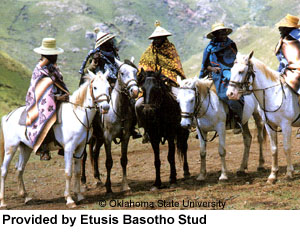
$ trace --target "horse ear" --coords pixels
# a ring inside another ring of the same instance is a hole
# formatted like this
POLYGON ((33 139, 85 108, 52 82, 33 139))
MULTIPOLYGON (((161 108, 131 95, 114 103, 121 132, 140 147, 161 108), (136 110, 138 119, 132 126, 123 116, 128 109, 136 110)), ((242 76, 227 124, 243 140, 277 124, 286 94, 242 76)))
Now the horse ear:
POLYGON ((180 76, 178 74, 177 79, 177 81, 180 86, 181 86, 182 80, 180 76))
POLYGON ((135 59, 135 58, 132 56, 130 60, 133 64, 135 59))
POLYGON ((91 80, 95 78, 96 76, 92 71, 88 70, 88 73, 89 75, 85 77, 89 77, 90 79, 91 80))
POLYGON ((254 53, 253 49, 248 56, 248 61, 251 59, 254 53))
POLYGON ((140 85, 144 82, 146 75, 146 73, 144 69, 142 67, 137 78, 138 84, 140 85))
POLYGON ((157 77, 160 77, 161 76, 162 68, 161 66, 160 68, 156 74, 157 74, 157 77))
POLYGON ((110 76, 108 76, 109 74, 109 70, 108 68, 104 74, 103 74, 106 79, 110 76))
POLYGON ((122 62, 115 58, 114 61, 115 59, 115 64, 116 62, 118 69, 122 64, 122 62))

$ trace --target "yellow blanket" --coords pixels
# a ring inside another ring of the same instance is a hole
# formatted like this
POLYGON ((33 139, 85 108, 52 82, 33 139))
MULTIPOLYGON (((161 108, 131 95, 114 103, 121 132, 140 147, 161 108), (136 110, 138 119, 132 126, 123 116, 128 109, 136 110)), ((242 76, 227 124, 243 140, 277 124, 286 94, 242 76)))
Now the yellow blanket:
POLYGON ((173 81, 177 83, 177 75, 181 76, 182 79, 185 79, 185 77, 181 62, 178 54, 174 45, 166 39, 165 41, 160 48, 157 48, 151 44, 142 55, 142 56, 139 63, 139 71, 140 71, 142 67, 145 71, 154 71, 158 70, 162 67, 162 74, 173 81))

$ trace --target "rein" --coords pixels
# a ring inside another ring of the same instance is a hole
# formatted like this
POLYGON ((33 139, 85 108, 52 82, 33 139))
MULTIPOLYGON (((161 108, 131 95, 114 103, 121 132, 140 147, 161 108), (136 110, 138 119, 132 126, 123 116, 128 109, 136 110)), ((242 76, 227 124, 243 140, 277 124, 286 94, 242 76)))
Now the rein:
POLYGON ((286 98, 286 95, 284 90, 282 81, 280 79, 280 83, 264 88, 250 90, 250 84, 251 86, 250 78, 252 77, 253 82, 256 76, 255 77, 255 72, 253 66, 253 65, 249 60, 248 65, 248 70, 245 77, 245 82, 230 81, 228 86, 234 86, 232 87, 237 88, 239 93, 245 94, 249 94, 253 93, 257 101, 259 102, 257 97, 255 93, 257 91, 263 91, 263 106, 260 106, 264 113, 266 121, 266 123, 273 131, 278 132, 282 132, 282 130, 279 130, 279 131, 275 129, 269 124, 269 120, 266 113, 272 113, 276 112, 282 107, 284 98, 286 98), (282 95, 282 100, 280 105, 277 109, 273 110, 267 110, 266 107, 266 96, 265 91, 272 88, 281 85, 282 95))
POLYGON ((211 103, 211 101, 210 88, 207 88, 207 95, 203 98, 203 100, 202 102, 199 93, 196 88, 180 87, 178 88, 182 89, 186 89, 193 90, 195 93, 195 107, 196 105, 194 112, 181 112, 181 117, 184 118, 195 118, 198 130, 199 130, 201 137, 205 142, 212 142, 217 136, 217 131, 215 131, 215 133, 213 137, 209 140, 206 140, 203 135, 201 129, 197 120, 197 118, 200 118, 204 116, 207 112, 211 103), (198 116, 198 114, 200 111, 202 105, 207 97, 208 94, 208 96, 209 98, 207 107, 204 113, 200 116, 198 116))
MULTIPOLYGON (((123 63, 119 66, 117 76, 117 80, 121 87, 120 91, 116 86, 114 89, 115 90, 120 94, 124 94, 128 99, 130 99, 130 95, 129 92, 130 88, 137 85, 136 79, 133 78, 129 80, 125 83, 122 82, 120 70, 123 65, 127 63, 123 63), (130 82, 133 82, 131 85, 130 82)), ((112 109, 115 115, 119 118, 121 122, 122 134, 123 135, 123 132, 125 121, 131 119, 129 118, 124 118, 119 114, 118 114, 114 108, 113 103, 113 101, 111 101, 111 103, 112 109)), ((118 143, 116 139, 113 139, 113 140, 115 144, 119 144, 122 142, 122 138, 120 138, 120 140, 118 143)), ((127 65, 129 65, 128 63, 127 65)))
MULTIPOLYGON (((87 109, 91 110, 92 109, 96 109, 96 111, 99 111, 98 107, 92 106, 86 106, 88 107, 82 106, 71 102, 67 102, 73 105, 82 107, 84 108, 87 121, 87 126, 81 121, 76 113, 74 108, 73 107, 73 112, 75 116, 77 119, 86 130, 87 131, 85 144, 84 151, 86 151, 86 147, 88 143, 89 133, 89 132, 92 127, 92 123, 91 125, 88 116, 87 109)), ((92 98, 93 104, 95 105, 98 103, 106 101, 109 102, 110 99, 108 95, 104 94, 100 94, 100 95, 96 97, 94 96, 93 87, 93 80, 91 81, 90 90, 90 94, 92 98), (100 101, 100 97, 101 97, 105 95, 106 99, 101 99, 100 101)), ((84 153, 83 152, 79 158, 75 157, 78 159, 81 159, 84 153)))

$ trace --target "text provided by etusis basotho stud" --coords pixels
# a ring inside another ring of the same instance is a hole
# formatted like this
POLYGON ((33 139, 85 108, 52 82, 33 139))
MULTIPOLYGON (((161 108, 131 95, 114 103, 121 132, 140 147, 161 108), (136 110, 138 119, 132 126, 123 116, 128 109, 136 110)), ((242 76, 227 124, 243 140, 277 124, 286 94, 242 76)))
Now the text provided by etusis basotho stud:
POLYGON ((119 224, 126 225, 171 225, 175 224, 184 225, 205 225, 207 222, 207 218, 206 214, 183 214, 181 213, 177 215, 168 216, 167 214, 161 214, 151 215, 147 214, 143 216, 140 212, 139 214, 119 214, 115 216, 112 214, 105 214, 101 215, 97 214, 81 214, 76 216, 64 214, 55 214, 51 216, 43 216, 43 214, 33 214, 30 216, 19 216, 8 214, 2 214, 1 225, 66 225, 72 227, 79 225, 115 225, 119 224))

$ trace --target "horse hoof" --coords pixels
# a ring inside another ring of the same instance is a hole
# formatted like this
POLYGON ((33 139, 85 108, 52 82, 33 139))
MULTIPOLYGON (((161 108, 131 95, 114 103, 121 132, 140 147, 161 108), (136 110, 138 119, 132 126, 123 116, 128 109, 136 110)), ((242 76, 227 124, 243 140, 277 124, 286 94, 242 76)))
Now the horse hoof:
POLYGON ((266 172, 267 170, 263 167, 258 167, 257 170, 259 172, 266 172))
POLYGON ((3 203, 1 204, 0 205, 0 209, 7 209, 7 205, 3 203))
POLYGON ((237 171, 236 175, 237 173, 237 177, 244 177, 248 174, 244 171, 237 171))
POLYGON ((174 183, 172 184, 170 184, 170 188, 176 188, 178 186, 174 183))
POLYGON ((80 192, 86 192, 88 190, 87 185, 82 185, 80 188, 80 192))
POLYGON ((71 202, 66 204, 68 208, 72 209, 77 207, 76 203, 75 202, 71 202))
POLYGON ((25 197, 25 199, 24 203, 27 204, 33 199, 30 197, 25 197))
POLYGON ((158 187, 154 186, 152 187, 151 187, 150 191, 153 191, 151 192, 156 191, 158 190, 158 187))
POLYGON ((130 192, 131 190, 132 189, 128 186, 126 186, 122 188, 122 192, 130 192))
POLYGON ((290 181, 294 179, 294 176, 291 174, 286 174, 285 177, 286 180, 290 181))
POLYGON ((277 180, 276 178, 269 178, 268 177, 267 184, 275 184, 277 180))
POLYGON ((188 174, 184 174, 184 179, 189 179, 191 177, 190 173, 186 173, 188 174))
POLYGON ((199 181, 205 181, 206 177, 206 175, 200 174, 197 178, 196 180, 199 181))
POLYGON ((79 202, 85 199, 85 197, 81 194, 77 194, 77 201, 79 202))
POLYGON ((103 186, 103 185, 102 181, 97 181, 95 184, 95 188, 99 188, 103 186))
POLYGON ((228 181, 228 177, 224 175, 221 175, 219 178, 219 182, 224 182, 228 181))

